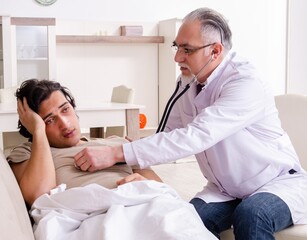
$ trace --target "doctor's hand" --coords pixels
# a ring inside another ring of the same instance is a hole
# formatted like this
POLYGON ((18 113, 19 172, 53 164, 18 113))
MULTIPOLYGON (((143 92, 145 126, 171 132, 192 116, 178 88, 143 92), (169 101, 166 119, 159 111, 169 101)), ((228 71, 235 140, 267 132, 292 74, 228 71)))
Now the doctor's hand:
POLYGON ((126 177, 117 181, 117 185, 123 185, 123 184, 135 181, 147 180, 147 178, 146 178, 141 175, 137 173, 132 173, 134 174, 129 175, 126 177))
POLYGON ((124 162, 124 158, 122 146, 117 146, 113 147, 107 146, 94 146, 92 147, 87 147, 82 150, 74 156, 75 164, 76 167, 83 171, 87 171, 92 172, 110 167, 117 163, 124 162))
POLYGON ((27 102, 26 98, 24 98, 22 102, 19 98, 17 101, 17 110, 19 117, 19 119, 23 126, 33 135, 34 135, 35 131, 39 131, 40 130, 45 132, 45 123, 41 117, 35 112, 30 108, 27 102))

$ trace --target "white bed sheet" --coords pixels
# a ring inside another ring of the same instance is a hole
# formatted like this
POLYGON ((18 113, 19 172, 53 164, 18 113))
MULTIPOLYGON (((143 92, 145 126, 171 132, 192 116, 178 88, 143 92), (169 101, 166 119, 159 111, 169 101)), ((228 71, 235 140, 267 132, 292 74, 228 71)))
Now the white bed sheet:
POLYGON ((153 181, 139 181, 122 185, 115 189, 110 190, 95 184, 91 184, 84 187, 73 188, 66 190, 62 185, 61 191, 50 195, 44 194, 35 201, 30 212, 35 221, 34 228, 34 232, 36 240, 71 240, 140 240, 167 240, 171 239, 182 240, 216 240, 217 238, 206 229, 193 206, 181 199, 174 189, 165 184, 153 181))

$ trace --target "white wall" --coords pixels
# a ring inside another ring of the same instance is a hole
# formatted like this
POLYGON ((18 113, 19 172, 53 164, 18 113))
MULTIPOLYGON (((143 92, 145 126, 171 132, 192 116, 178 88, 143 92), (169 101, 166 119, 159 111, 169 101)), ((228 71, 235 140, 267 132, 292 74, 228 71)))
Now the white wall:
POLYGON ((307 0, 289 0, 289 23, 288 46, 288 73, 287 84, 288 88, 287 93, 298 93, 302 94, 307 95, 307 64, 306 59, 307 53, 307 49, 306 45, 307 41, 307 17, 306 13, 307 5, 307 0))
MULTIPOLYGON (((144 26, 145 34, 157 34, 157 25, 160 20, 172 18, 182 18, 189 12, 196 8, 206 6, 214 8, 224 14, 228 20, 233 32, 233 49, 252 61, 263 75, 272 85, 276 94, 285 92, 286 80, 286 32, 287 0, 260 0, 256 1, 236 0, 207 0, 195 0, 191 1, 181 0, 132 0, 128 1, 122 0, 109 1, 105 0, 58 0, 54 5, 46 7, 40 6, 33 0, 0 0, 0 15, 5 15, 29 17, 56 17, 58 21, 57 31, 68 34, 72 31, 80 31, 91 29, 91 34, 101 30, 110 34, 117 34, 115 27, 122 23, 140 23, 144 26), (81 23, 77 29, 66 27, 68 22, 81 23), (91 21, 97 28, 95 29, 81 27, 83 23, 89 23, 91 21)), ((147 114, 149 120, 148 125, 153 126, 157 125, 158 105, 158 53, 156 44, 126 45, 111 44, 103 45, 62 45, 57 45, 57 79, 67 86, 71 88, 78 102, 83 101, 101 101, 105 99, 110 99, 111 90, 113 86, 124 83, 136 89, 135 103, 147 105, 143 112, 147 114)))

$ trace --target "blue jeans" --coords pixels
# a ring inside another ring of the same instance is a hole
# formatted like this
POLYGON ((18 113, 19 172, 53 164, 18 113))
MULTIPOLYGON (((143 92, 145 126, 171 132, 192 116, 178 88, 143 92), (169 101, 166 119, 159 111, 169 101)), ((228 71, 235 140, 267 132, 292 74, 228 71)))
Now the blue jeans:
POLYGON ((284 229, 293 224, 290 211, 285 202, 275 195, 267 192, 261 192, 263 193, 258 193, 243 200, 238 199, 230 201, 217 203, 207 203, 198 198, 194 198, 190 201, 194 206, 201 218, 206 228, 219 238, 219 234, 223 231, 228 229, 233 226, 235 238, 237 240, 274 240, 274 232, 284 229))

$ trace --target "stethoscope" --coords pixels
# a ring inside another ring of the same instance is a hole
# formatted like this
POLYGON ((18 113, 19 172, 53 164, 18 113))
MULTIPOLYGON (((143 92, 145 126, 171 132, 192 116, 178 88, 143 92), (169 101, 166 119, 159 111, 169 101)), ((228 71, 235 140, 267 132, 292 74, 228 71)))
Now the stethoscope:
POLYGON ((214 52, 212 52, 211 57, 207 63, 203 66, 197 74, 193 76, 191 80, 185 85, 186 86, 181 88, 183 89, 177 96, 177 93, 179 89, 182 84, 182 79, 180 79, 177 83, 175 90, 169 99, 164 110, 163 114, 158 127, 156 131, 156 133, 163 132, 165 127, 171 111, 176 101, 186 92, 195 81, 197 81, 197 78, 202 71, 207 67, 209 63, 213 60, 214 52))

